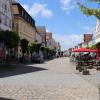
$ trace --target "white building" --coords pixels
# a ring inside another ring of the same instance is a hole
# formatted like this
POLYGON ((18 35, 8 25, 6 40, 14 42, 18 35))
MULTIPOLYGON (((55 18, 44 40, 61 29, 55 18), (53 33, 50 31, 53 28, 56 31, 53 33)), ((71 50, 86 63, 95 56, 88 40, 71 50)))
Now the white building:
POLYGON ((53 39, 49 39, 47 42, 47 47, 51 49, 54 49, 55 45, 55 40, 53 39))
POLYGON ((11 11, 11 6, 12 0, 0 0, 0 29, 5 30, 12 30, 12 12, 11 14, 12 9, 11 11))
POLYGON ((95 34, 96 32, 95 36, 95 40, 96 44, 98 42, 100 42, 100 21, 98 19, 97 21, 96 27, 96 31, 95 34))

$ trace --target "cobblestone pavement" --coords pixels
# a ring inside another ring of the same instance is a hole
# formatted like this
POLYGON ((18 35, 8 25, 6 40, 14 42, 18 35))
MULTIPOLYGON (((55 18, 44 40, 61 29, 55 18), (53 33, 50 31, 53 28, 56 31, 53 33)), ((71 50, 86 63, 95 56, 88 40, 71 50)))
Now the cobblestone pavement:
POLYGON ((77 74, 85 80, 97 87, 100 87, 100 69, 99 71, 95 69, 89 69, 90 75, 85 75, 87 76, 83 75, 81 74, 83 73, 79 73, 77 74))
MULTIPOLYGON (((0 97, 3 98, 9 98, 5 100, 11 99, 16 100, 99 100, 99 92, 98 88, 87 79, 86 76, 83 76, 75 70, 75 67, 73 63, 70 63, 68 58, 61 58, 46 62, 45 64, 40 64, 30 65, 28 66, 33 66, 46 69, 46 70, 37 71, 33 72, 14 75, 8 77, 4 77, 0 78, 0 97)), ((8 72, 7 74, 9 74, 8 72)), ((2 100, 1 98, 0 100, 2 100)), ((92 75, 91 76, 92 78, 92 75)))
POLYGON ((98 100, 98 97, 96 89, 91 86, 86 88, 87 87, 83 88, 85 87, 75 87, 63 85, 46 85, 42 86, 44 85, 36 86, 38 85, 34 86, 36 85, 32 86, 34 85, 30 86, 32 85, 28 86, 11 86, 7 85, 9 86, 5 85, 7 86, 3 85, 5 86, 0 87, 0 95, 3 97, 12 99, 21 100, 98 100))

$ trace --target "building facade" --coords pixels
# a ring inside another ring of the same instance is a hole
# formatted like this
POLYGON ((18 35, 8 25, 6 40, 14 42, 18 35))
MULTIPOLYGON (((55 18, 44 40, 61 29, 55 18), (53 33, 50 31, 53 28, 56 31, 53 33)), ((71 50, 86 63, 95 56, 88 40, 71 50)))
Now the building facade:
POLYGON ((47 43, 47 47, 51 49, 54 49, 55 47, 55 40, 52 38, 48 40, 47 43))
POLYGON ((41 35, 42 39, 42 43, 45 47, 46 43, 46 27, 44 26, 37 26, 36 28, 38 33, 41 35))
POLYGON ((52 33, 50 32, 46 32, 46 42, 51 39, 52 39, 52 33))
MULTIPOLYGON (((13 18, 14 16, 13 26, 13 30, 17 32, 20 38, 20 39, 24 39, 28 40, 29 44, 29 45, 36 40, 36 34, 35 21, 26 11, 19 3, 13 2, 12 4, 13 18)), ((18 49, 18 53, 17 56, 20 57, 22 56, 22 51, 19 45, 18 49)))
POLYGON ((46 32, 46 46, 51 49, 52 49, 54 40, 52 37, 52 33, 50 32, 46 32))
POLYGON ((88 42, 87 43, 92 40, 93 36, 93 34, 84 34, 84 42, 88 42))
POLYGON ((95 41, 96 43, 100 42, 100 21, 98 19, 97 21, 95 33, 95 41))
POLYGON ((36 41, 41 44, 42 42, 42 35, 38 33, 36 33, 36 41))
POLYGON ((11 14, 12 10, 11 8, 12 0, 0 0, 0 29, 3 30, 12 30, 12 12, 11 14))
POLYGON ((61 46, 59 42, 55 42, 55 46, 56 52, 61 52, 61 46))

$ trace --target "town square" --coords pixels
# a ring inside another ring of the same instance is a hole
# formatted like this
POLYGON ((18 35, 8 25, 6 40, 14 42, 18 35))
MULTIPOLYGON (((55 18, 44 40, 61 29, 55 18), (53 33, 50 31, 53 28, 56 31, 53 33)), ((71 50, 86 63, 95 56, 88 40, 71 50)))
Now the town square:
POLYGON ((0 0, 0 100, 100 100, 100 28, 100 0, 41 0, 0 0))

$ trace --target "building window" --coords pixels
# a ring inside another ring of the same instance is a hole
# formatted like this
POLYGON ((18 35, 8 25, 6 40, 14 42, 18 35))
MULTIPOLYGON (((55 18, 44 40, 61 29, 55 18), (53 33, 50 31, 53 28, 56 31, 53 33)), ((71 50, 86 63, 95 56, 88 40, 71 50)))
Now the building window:
POLYGON ((22 9, 22 16, 24 16, 24 13, 22 9))
POLYGON ((5 5, 5 11, 7 11, 7 5, 5 5))
POLYGON ((22 52, 21 48, 20 51, 21 52, 22 52))

